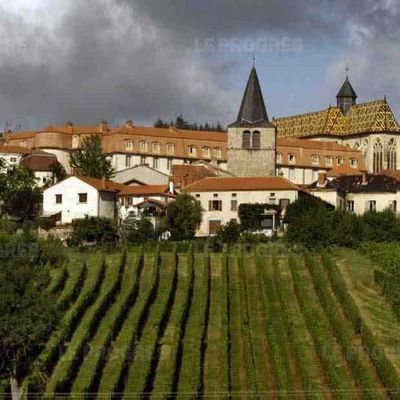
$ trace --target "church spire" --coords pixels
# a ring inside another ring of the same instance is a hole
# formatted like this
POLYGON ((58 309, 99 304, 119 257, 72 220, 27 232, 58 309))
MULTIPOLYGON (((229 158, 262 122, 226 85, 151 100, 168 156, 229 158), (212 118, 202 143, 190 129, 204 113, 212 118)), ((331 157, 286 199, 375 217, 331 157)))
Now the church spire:
POLYGON ((262 94, 255 66, 253 66, 251 70, 250 74, 243 97, 237 119, 231 126, 258 126, 260 127, 270 125, 262 94))
POLYGON ((346 77, 345 81, 337 94, 337 105, 340 109, 344 115, 346 115, 350 109, 351 106, 356 104, 357 95, 351 84, 349 80, 348 75, 346 75, 346 77))

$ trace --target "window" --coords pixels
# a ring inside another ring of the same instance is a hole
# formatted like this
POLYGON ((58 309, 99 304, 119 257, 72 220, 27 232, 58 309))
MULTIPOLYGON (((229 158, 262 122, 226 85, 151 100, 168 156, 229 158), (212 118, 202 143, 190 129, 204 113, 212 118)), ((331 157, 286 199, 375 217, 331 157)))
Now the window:
POLYGON ((258 131, 253 131, 252 136, 252 149, 257 150, 259 150, 261 146, 261 141, 260 132, 258 131))
POLYGON ((214 193, 213 196, 214 198, 218 198, 218 194, 214 193))
POLYGON ((139 150, 143 152, 147 151, 147 142, 144 141, 140 141, 139 148, 141 149, 139 150))
POLYGON ((374 143, 373 148, 373 171, 374 173, 378 173, 382 170, 383 164, 383 147, 381 142, 379 139, 374 143))
POLYGON ((237 200, 231 200, 231 211, 237 211, 237 200))
POLYGON ((293 154, 288 154, 288 162, 291 164, 295 164, 296 162, 296 156, 293 154))
POLYGON ((125 206, 127 206, 127 207, 132 205, 133 203, 132 198, 130 197, 126 197, 125 200, 125 206))
POLYGON ((209 211, 222 211, 222 201, 220 200, 210 200, 209 203, 209 211))
POLYGON ((196 198, 200 198, 200 194, 196 194, 195 196, 196 198))
POLYGON ((251 148, 251 135, 250 131, 244 131, 242 134, 242 149, 246 149, 246 150, 251 148))
POLYGON ((160 153, 160 143, 158 142, 153 142, 153 152, 156 153, 160 153))
POLYGON ((56 194, 55 197, 56 204, 62 204, 62 194, 56 194))
POLYGON ((350 166, 354 168, 358 168, 357 167, 358 164, 356 159, 350 159, 350 166))
POLYGON ((133 147, 133 144, 131 140, 126 140, 125 143, 125 150, 130 151, 132 151, 133 147))
POLYGON ((354 201, 352 200, 348 200, 347 203, 347 211, 352 212, 354 212, 354 201))
POLYGON ((221 158, 222 154, 221 148, 217 147, 215 148, 214 149, 214 156, 217 158, 221 158))
POLYGON ((170 158, 168 158, 167 161, 167 169, 170 170, 171 170, 172 163, 172 159, 170 158))
POLYGON ((167 146, 167 153, 170 154, 174 154, 174 151, 175 147, 173 143, 168 143, 167 146))
POLYGON ((15 157, 11 157, 10 159, 10 163, 16 163, 17 162, 17 158, 15 157))
POLYGON ((279 202, 279 207, 283 210, 287 208, 287 207, 290 203, 290 199, 280 199, 279 202))
POLYGON ((131 158, 133 158, 129 155, 127 155, 125 161, 125 165, 126 167, 130 167, 131 165, 131 158))
POLYGON ((295 168, 289 168, 289 180, 294 180, 295 178, 295 168))
POLYGON ((312 155, 311 158, 312 165, 318 165, 319 163, 319 159, 318 155, 312 155))
POLYGON ((339 166, 343 164, 343 159, 342 157, 338 157, 337 156, 336 161, 337 166, 339 166))
POLYGON ((371 200, 366 202, 366 211, 369 212, 367 211, 371 212, 376 210, 376 202, 375 200, 371 200))
POLYGON ((312 180, 313 182, 317 180, 318 180, 318 172, 317 170, 313 170, 312 173, 312 180))
POLYGON ((153 167, 154 169, 158 169, 159 167, 159 157, 154 157, 153 160, 153 167))
POLYGON ((206 147, 203 147, 203 156, 206 157, 210 157, 211 154, 210 149, 208 146, 204 146, 206 147))
POLYGON ((389 169, 396 170, 397 168, 397 158, 396 147, 396 143, 394 139, 391 139, 388 144, 387 149, 387 168, 389 169))
POLYGON ((87 193, 79 193, 78 196, 79 203, 87 203, 87 193))
POLYGON ((189 157, 190 156, 196 156, 197 154, 197 149, 195 145, 190 145, 188 148, 189 157))
POLYGON ((72 148, 78 148, 79 146, 79 137, 78 135, 74 135, 72 138, 72 148))
POLYGON ((391 201, 390 201, 389 205, 389 209, 394 212, 397 212, 397 201, 395 200, 391 201))
POLYGON ((27 143, 26 140, 22 140, 20 143, 20 144, 22 147, 26 147, 27 143))
POLYGON ((332 166, 333 162, 332 157, 330 156, 326 156, 325 158, 325 162, 326 166, 332 166))
POLYGON ((280 163, 278 164, 282 163, 282 155, 280 153, 276 153, 276 163, 280 163))
POLYGON ((232 195, 232 198, 236 198, 237 197, 237 193, 232 193, 231 197, 232 195))

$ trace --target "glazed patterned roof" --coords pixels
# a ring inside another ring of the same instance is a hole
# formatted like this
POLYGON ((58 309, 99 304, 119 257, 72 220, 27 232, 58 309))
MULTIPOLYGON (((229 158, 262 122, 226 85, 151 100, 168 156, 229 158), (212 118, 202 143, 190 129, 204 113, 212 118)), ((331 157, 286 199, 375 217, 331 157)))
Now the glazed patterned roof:
POLYGON ((400 127, 386 100, 378 100, 352 106, 345 117, 337 107, 329 107, 322 111, 288 117, 278 118, 272 122, 277 128, 277 133, 279 137, 304 137, 324 135, 343 136, 347 136, 362 133, 385 132, 400 132, 400 127))

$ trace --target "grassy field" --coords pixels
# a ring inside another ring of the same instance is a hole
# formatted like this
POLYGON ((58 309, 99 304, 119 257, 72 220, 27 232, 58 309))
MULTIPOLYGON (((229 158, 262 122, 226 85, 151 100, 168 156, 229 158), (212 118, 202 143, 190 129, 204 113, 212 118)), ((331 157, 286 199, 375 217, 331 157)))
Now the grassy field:
POLYGON ((144 252, 139 250, 120 254, 94 254, 81 261, 75 256, 70 264, 52 273, 52 281, 48 289, 58 294, 58 305, 65 313, 59 328, 53 334, 24 381, 32 397, 95 398, 101 399, 120 398, 224 398, 375 399, 400 398, 400 326, 380 287, 374 281, 375 266, 366 256, 351 250, 339 249, 323 255, 291 253, 266 249, 245 254, 239 251, 215 254, 202 253, 144 252))

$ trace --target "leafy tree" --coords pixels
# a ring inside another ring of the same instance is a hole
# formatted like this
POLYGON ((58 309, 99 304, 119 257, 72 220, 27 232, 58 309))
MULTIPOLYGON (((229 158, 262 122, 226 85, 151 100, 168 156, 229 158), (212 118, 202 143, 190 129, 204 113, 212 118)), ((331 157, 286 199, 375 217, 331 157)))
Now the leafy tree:
POLYGON ((217 237, 219 238, 222 243, 231 244, 235 243, 239 241, 242 230, 241 225, 235 220, 230 220, 229 222, 222 226, 220 228, 217 233, 217 237))
POLYGON ((41 193, 40 189, 37 185, 36 179, 34 173, 29 169, 20 165, 16 165, 7 169, 7 171, 0 174, 0 198, 3 202, 3 208, 4 212, 12 216, 24 220, 37 216, 39 209, 39 204, 41 200, 41 193))
POLYGON ((115 174, 115 172, 110 161, 104 153, 103 154, 100 135, 92 135, 83 139, 82 148, 75 151, 70 155, 70 165, 73 171, 79 175, 88 176, 96 178, 102 178, 111 179, 115 174))
POLYGON ((129 242, 134 243, 143 243, 147 241, 155 239, 155 230, 153 225, 148 219, 143 217, 140 219, 130 218, 128 217, 124 222, 122 228, 122 235, 123 239, 129 242))
POLYGON ((53 184, 61 181, 67 177, 67 173, 64 167, 60 162, 57 161, 52 164, 51 164, 50 168, 53 175, 53 180, 52 182, 53 184))
POLYGON ((202 208, 200 202, 187 193, 183 193, 178 196, 175 201, 168 204, 166 212, 166 220, 167 226, 171 233, 172 240, 189 240, 193 238, 201 221, 202 215, 202 208))
MULTIPOLYGON (((56 300, 53 294, 45 290, 50 278, 49 269, 45 266, 51 261, 47 256, 47 252, 42 248, 46 241, 39 241, 29 233, 21 235, 0 234, 0 255, 1 259, 0 284, 0 379, 9 379, 13 397, 17 399, 22 398, 21 379, 26 373, 30 364, 43 347, 49 335, 59 320, 60 315, 56 309, 56 300)), ((50 245, 56 253, 59 253, 59 243, 52 242, 50 245)))
POLYGON ((76 219, 72 221, 72 232, 68 240, 68 244, 74 246, 81 245, 85 243, 98 244, 114 244, 117 239, 117 231, 113 222, 109 219, 101 217, 87 216, 83 219, 76 219))

